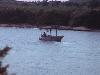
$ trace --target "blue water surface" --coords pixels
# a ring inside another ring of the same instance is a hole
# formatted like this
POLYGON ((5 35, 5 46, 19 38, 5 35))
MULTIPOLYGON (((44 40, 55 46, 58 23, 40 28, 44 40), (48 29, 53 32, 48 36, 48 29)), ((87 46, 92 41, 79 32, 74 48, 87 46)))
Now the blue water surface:
MULTIPOLYGON (((4 48, 7 45, 11 47, 12 47, 12 49, 3 61, 4 64, 8 64, 11 66, 8 68, 9 74, 16 73, 16 75, 100 75, 100 32, 90 32, 80 31, 60 30, 58 31, 58 35, 64 35, 64 37, 62 40, 62 42, 44 42, 39 40, 39 35, 40 37, 41 32, 46 31, 44 30, 40 31, 39 29, 35 28, 2 28, 4 27, 0 28, 0 48, 4 48)), ((55 30, 53 30, 53 35, 55 34, 55 30)))

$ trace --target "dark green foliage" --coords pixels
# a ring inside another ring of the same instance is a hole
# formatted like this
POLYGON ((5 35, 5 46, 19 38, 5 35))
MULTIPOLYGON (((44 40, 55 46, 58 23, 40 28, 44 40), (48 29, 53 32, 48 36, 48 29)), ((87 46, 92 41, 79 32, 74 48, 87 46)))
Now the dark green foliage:
POLYGON ((49 11, 38 13, 38 16, 36 17, 39 17, 37 21, 39 24, 48 25, 64 25, 68 24, 68 22, 70 19, 70 13, 66 12, 66 11, 52 10, 50 11, 49 11), (69 15, 68 16, 68 14, 69 14, 69 15))
POLYGON ((94 11, 96 10, 92 11, 83 15, 81 15, 81 16, 76 19, 78 19, 77 23, 80 25, 82 25, 89 28, 96 29, 100 29, 100 11, 94 11))
POLYGON ((100 16, 100 4, 98 1, 98 5, 96 5, 97 3, 92 1, 92 2, 83 4, 79 4, 68 2, 62 2, 58 1, 57 3, 57 1, 51 2, 53 1, 46 2, 48 1, 36 2, 23 2, 13 1, 11 2, 0 2, 0 23, 13 24, 20 24, 18 25, 24 24, 41 25, 57 25, 74 26, 83 26, 91 28, 99 28, 99 24, 100 24, 99 20, 100 16))
MULTIPOLYGON (((8 75, 7 69, 9 66, 10 65, 2 66, 2 60, 0 59, 0 75, 8 75)), ((3 58, 5 57, 10 50, 11 48, 7 46, 3 49, 1 50, 0 51, 0 58, 3 58)))
POLYGON ((35 16, 32 12, 28 11, 20 10, 21 9, 18 9, 14 10, 1 10, 0 13, 0 22, 3 23, 31 23, 31 21, 34 21, 34 16, 35 16))
POLYGON ((0 57, 5 57, 10 50, 11 48, 7 46, 8 47, 3 48, 5 49, 0 50, 0 57))

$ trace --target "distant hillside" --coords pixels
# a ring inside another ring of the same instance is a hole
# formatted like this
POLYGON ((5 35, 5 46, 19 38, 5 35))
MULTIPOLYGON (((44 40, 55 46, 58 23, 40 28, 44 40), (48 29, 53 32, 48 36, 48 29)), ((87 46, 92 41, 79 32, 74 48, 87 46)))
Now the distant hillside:
POLYGON ((65 2, 55 1, 51 2, 53 1, 46 2, 48 1, 36 2, 28 2, 16 1, 4 2, 6 1, 1 1, 0 4, 0 23, 7 24, 24 24, 41 25, 61 25, 74 27, 79 26, 84 26, 89 28, 100 29, 100 20, 99 22, 100 16, 100 6, 99 2, 98 5, 94 3, 82 4, 81 5, 76 3, 68 2, 67 1, 65 2))

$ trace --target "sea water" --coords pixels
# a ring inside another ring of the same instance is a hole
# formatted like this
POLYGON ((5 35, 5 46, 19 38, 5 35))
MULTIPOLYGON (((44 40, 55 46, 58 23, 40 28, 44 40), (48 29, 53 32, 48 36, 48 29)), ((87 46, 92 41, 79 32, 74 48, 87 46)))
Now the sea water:
MULTIPOLYGON (((64 37, 62 40, 62 42, 44 42, 39 40, 39 37, 41 33, 45 31, 46 30, 40 30, 36 28, 2 28, 4 27, 0 28, 0 47, 1 49, 5 47, 7 45, 13 48, 11 50, 8 54, 4 59, 3 62, 4 65, 9 64, 10 66, 8 69, 9 74, 24 75, 100 75, 100 32, 94 32, 78 31, 64 30, 60 30, 58 31, 58 35, 63 35, 64 37)), ((53 29, 52 34, 55 35, 55 30, 54 31, 53 29)), ((48 34, 50 33, 48 32, 47 32, 48 34)))

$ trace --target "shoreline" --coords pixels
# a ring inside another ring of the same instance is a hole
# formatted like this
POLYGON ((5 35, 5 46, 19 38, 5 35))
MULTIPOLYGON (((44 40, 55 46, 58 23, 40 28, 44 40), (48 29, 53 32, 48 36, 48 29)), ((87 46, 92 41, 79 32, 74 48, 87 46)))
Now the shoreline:
MULTIPOLYGON (((40 26, 29 24, 0 24, 0 27, 10 27, 23 28, 33 28, 46 29, 55 29, 50 26, 40 26)), ((100 29, 90 29, 85 27, 79 26, 81 27, 75 27, 65 26, 61 26, 57 29, 60 30, 67 30, 80 31, 91 31, 100 32, 100 29)))

